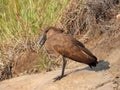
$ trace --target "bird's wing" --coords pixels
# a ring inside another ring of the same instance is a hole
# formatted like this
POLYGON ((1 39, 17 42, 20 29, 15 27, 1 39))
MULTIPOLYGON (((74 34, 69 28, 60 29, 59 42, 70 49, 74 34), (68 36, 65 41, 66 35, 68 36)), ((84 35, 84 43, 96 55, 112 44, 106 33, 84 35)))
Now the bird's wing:
POLYGON ((73 37, 69 35, 65 35, 63 36, 65 40, 65 42, 69 42, 75 44, 73 45, 78 45, 82 47, 85 47, 84 44, 73 37))
POLYGON ((96 58, 89 50, 83 47, 79 47, 75 46, 71 47, 70 46, 66 47, 67 46, 62 47, 58 45, 55 45, 54 48, 59 54, 63 56, 71 59, 75 61, 88 64, 94 61, 96 58))
POLYGON ((79 41, 75 39, 74 38, 73 42, 75 45, 79 45, 81 47, 86 47, 83 45, 84 44, 79 41))
MULTIPOLYGON (((65 55, 65 54, 69 54, 71 52, 76 52, 74 51, 78 52, 81 51, 81 48, 85 48, 85 47, 81 42, 70 36, 65 34, 60 34, 60 36, 56 36, 57 39, 56 40, 57 43, 54 44, 53 47, 55 50, 56 51, 60 54, 65 55), (58 39, 58 37, 59 37, 59 38, 58 39)), ((51 41, 52 41, 52 40, 51 39, 51 41)), ((54 39, 54 41, 55 41, 55 40, 54 39)), ((52 44, 53 44, 53 43, 52 42, 52 44)))

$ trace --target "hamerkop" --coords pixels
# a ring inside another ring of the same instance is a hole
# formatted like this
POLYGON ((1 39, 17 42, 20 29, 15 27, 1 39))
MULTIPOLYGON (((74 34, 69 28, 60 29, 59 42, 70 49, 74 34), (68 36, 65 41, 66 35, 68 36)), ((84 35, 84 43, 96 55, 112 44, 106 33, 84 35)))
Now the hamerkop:
POLYGON ((44 45, 45 45, 45 47, 48 53, 53 53, 61 55, 63 60, 62 72, 61 75, 56 78, 56 79, 60 79, 64 76, 64 72, 67 60, 66 62, 66 58, 68 58, 75 61, 86 64, 90 66, 92 69, 92 65, 94 68, 98 62, 97 63, 97 58, 84 46, 81 42, 72 37, 72 36, 65 33, 61 29, 53 27, 50 27, 46 29, 40 39, 39 45, 40 43, 41 47, 44 45))

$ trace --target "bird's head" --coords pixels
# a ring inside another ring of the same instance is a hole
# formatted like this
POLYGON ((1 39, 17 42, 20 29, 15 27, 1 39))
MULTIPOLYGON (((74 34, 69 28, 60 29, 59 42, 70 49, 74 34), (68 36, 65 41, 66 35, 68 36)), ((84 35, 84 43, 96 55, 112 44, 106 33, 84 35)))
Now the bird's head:
POLYGON ((56 34, 61 33, 64 31, 58 28, 52 27, 48 27, 41 36, 40 38, 39 45, 40 43, 40 47, 42 47, 47 39, 56 34))

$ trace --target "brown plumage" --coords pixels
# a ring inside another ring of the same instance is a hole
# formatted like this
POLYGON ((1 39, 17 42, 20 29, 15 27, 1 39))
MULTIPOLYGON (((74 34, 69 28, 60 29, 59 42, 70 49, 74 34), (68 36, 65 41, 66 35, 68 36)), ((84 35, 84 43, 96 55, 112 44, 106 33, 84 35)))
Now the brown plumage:
POLYGON ((59 79, 63 77, 64 75, 64 71, 66 64, 66 59, 64 58, 68 58, 75 61, 89 65, 90 67, 95 66, 97 66, 95 65, 99 62, 97 62, 97 58, 86 48, 83 44, 74 38, 70 35, 64 33, 63 30, 62 30, 58 28, 52 27, 50 27, 46 29, 40 40, 40 45, 42 46, 44 44, 47 51, 49 53, 62 55, 63 57, 63 64, 62 73, 60 77, 56 79, 59 79))

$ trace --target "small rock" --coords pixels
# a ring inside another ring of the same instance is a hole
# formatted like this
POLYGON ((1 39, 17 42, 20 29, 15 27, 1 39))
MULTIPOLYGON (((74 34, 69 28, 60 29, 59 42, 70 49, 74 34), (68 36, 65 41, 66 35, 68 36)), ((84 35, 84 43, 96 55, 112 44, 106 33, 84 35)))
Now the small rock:
POLYGON ((120 14, 119 14, 117 15, 116 16, 117 20, 120 20, 120 14))

